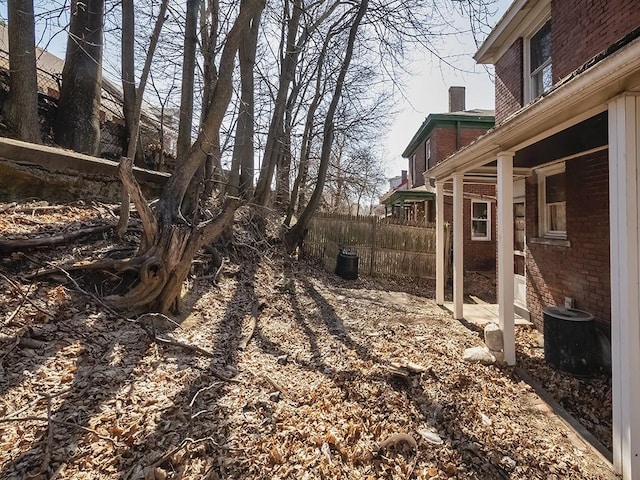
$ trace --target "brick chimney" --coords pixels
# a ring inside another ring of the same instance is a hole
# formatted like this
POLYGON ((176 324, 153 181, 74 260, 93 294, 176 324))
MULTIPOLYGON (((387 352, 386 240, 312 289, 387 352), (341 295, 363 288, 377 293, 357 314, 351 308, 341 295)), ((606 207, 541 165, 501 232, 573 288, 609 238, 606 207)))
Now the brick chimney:
POLYGON ((465 101, 465 86, 451 86, 449 89, 449 112, 457 112, 466 110, 465 101))

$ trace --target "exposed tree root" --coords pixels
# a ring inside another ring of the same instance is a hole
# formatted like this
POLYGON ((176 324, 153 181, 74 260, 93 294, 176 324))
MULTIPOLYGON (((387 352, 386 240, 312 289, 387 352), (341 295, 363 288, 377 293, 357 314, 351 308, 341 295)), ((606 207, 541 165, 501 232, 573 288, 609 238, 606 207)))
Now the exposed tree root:
POLYGON ((114 228, 114 225, 101 225, 75 231, 51 236, 26 239, 16 239, 14 240, 0 239, 0 252, 10 253, 16 251, 21 251, 41 247, 47 247, 66 244, 83 236, 105 232, 114 228))

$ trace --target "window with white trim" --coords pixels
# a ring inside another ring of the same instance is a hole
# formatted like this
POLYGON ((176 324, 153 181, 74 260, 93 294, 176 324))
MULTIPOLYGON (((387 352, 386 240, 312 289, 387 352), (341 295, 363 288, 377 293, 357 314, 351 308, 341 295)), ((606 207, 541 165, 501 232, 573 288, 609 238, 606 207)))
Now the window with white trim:
POLYGON ((428 161, 431 157, 431 144, 430 139, 427 139, 425 143, 425 157, 427 161, 427 165, 428 165, 428 161))
POLYGON ((538 97, 551 88, 553 84, 552 73, 552 47, 551 20, 547 20, 542 27, 537 30, 528 40, 527 45, 527 68, 528 100, 532 100, 538 97))
POLYGON ((491 203, 487 201, 481 201, 471 200, 471 240, 491 240, 491 203))
POLYGON ((566 216, 566 197, 565 174, 565 164, 561 163, 547 167, 544 167, 536 171, 538 178, 539 223, 539 236, 548 238, 563 239, 567 239, 566 216))

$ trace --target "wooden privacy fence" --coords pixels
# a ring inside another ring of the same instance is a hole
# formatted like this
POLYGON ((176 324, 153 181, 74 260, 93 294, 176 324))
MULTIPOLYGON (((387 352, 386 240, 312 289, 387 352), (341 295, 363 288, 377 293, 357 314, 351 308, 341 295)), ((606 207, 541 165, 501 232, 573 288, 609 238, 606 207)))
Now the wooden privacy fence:
MULTIPOLYGON (((434 225, 415 225, 392 223, 387 219, 331 214, 317 214, 311 219, 303 245, 303 254, 321 260, 328 271, 335 271, 337 256, 342 248, 357 253, 359 260, 359 273, 374 276, 380 275, 402 277, 435 278, 436 260, 436 230, 434 225)), ((451 242, 449 225, 445 224, 445 272, 449 272, 451 242)))

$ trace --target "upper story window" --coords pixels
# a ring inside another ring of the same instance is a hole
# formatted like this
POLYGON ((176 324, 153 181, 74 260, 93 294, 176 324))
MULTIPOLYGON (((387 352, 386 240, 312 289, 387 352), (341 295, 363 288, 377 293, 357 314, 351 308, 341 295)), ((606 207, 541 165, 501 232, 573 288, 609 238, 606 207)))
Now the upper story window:
POLYGON ((431 143, 430 139, 427 139, 425 143, 425 157, 427 161, 431 158, 431 143))
POLYGON ((491 221, 490 217, 491 213, 491 206, 490 202, 484 201, 478 201, 472 200, 471 205, 471 214, 472 212, 471 224, 472 228, 471 235, 471 240, 491 240, 491 221))
POLYGON ((529 72, 528 79, 530 96, 528 100, 534 99, 550 89, 553 84, 552 75, 552 48, 551 25, 551 20, 548 20, 540 29, 531 36, 528 43, 529 59, 529 72))
POLYGON ((407 188, 409 189, 413 188, 416 180, 416 154, 414 154, 410 157, 409 174, 408 183, 407 188))
POLYGON ((553 166, 543 168, 537 171, 538 179, 539 223, 539 236, 548 238, 567 239, 566 209, 565 163, 561 163, 553 166))

